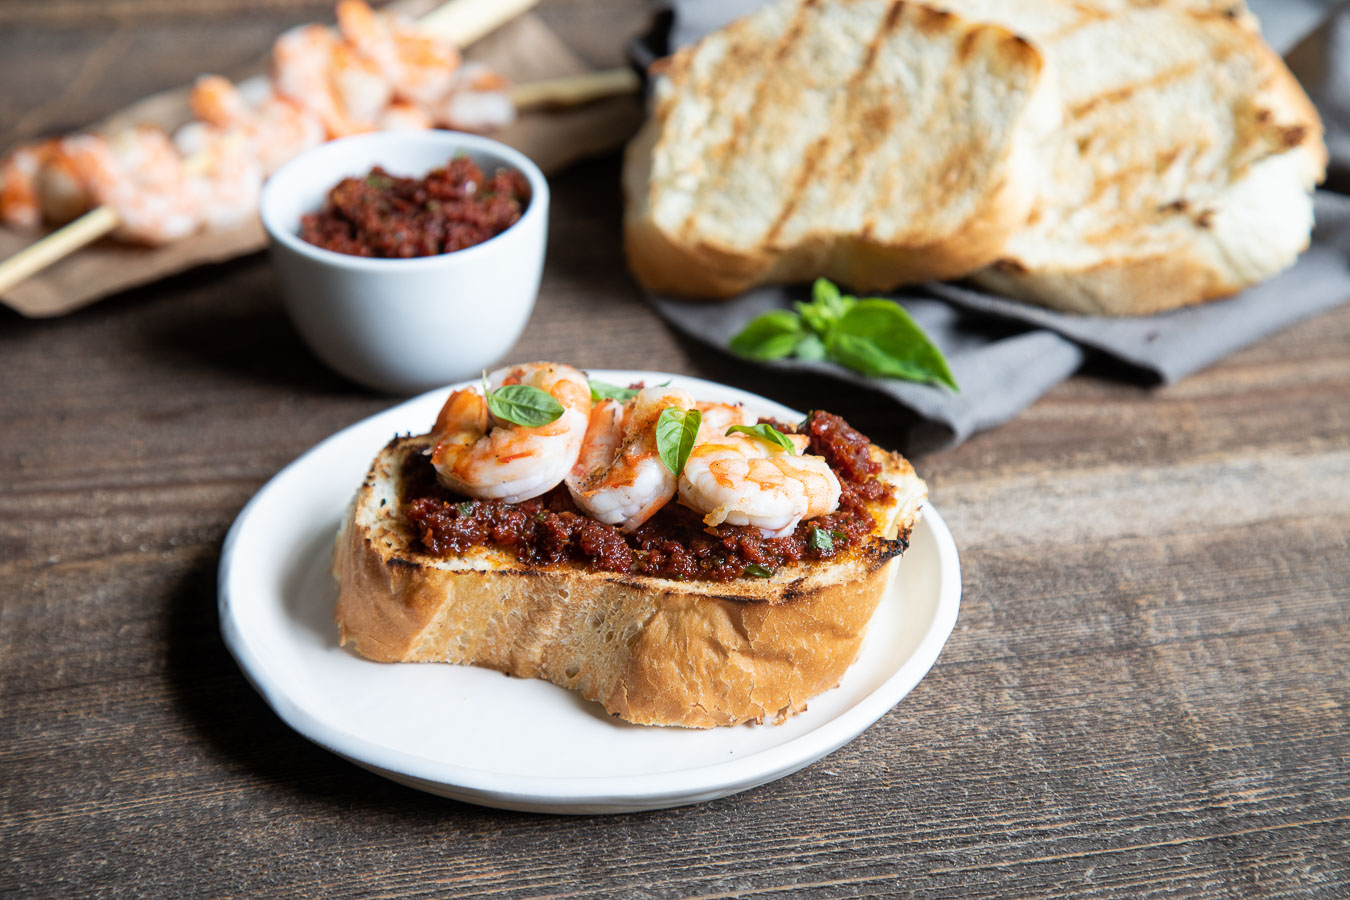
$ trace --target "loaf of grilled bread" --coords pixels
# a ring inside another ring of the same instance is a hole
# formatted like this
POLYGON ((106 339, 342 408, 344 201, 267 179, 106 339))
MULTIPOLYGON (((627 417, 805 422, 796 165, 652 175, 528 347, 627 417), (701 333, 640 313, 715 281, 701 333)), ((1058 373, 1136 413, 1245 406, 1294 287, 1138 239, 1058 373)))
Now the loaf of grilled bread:
POLYGON ((517 676, 545 678, 601 704, 608 713, 634 723, 701 728, 783 718, 804 709, 809 699, 836 685, 858 652, 864 630, 887 585, 926 496, 926 488, 904 457, 869 448, 894 496, 868 507, 877 524, 871 538, 828 561, 792 563, 769 577, 714 583, 595 571, 576 563, 530 567, 503 550, 483 546, 449 556, 428 555, 402 511, 404 463, 428 449, 427 436, 396 438, 378 455, 356 496, 335 545, 333 570, 341 588, 336 614, 342 642, 374 661, 440 662, 484 666, 517 676))
POLYGON ((769 5, 663 60, 655 67, 651 118, 626 150, 624 242, 631 270, 647 289, 690 297, 727 298, 755 285, 827 277, 859 290, 883 290, 904 282, 963 275, 999 258, 1011 233, 1024 224, 1036 194, 1034 146, 1054 124, 1055 104, 1038 51, 1008 29, 970 21, 923 4, 896 0, 773 0, 769 5))
POLYGON ((1326 162, 1320 119, 1301 87, 1260 35, 1256 23, 1239 0, 1092 0, 931 0, 937 6, 979 21, 996 22, 1027 38, 1043 54, 1062 107, 1062 127, 1047 136, 1037 150, 1040 190, 1027 224, 1012 237, 997 263, 974 276, 978 282, 1002 294, 1066 311, 1107 315, 1144 315, 1230 295, 1291 265, 1308 243, 1312 225, 1312 187, 1323 178, 1326 162))
POLYGON ((1227 296, 1289 267, 1307 246, 1312 228, 1312 189, 1325 175, 1326 155, 1318 113, 1239 0, 779 0, 660 63, 650 120, 629 148, 625 164, 625 238, 631 269, 649 290, 696 297, 731 296, 759 283, 829 277, 863 291, 902 282, 970 275, 997 293, 1065 311, 1116 316, 1150 314, 1227 296))

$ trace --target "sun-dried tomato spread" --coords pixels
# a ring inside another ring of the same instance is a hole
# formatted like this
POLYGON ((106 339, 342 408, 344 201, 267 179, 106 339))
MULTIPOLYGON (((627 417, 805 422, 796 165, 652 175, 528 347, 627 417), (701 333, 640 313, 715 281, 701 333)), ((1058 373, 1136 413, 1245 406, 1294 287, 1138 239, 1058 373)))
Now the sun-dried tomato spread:
MULTIPOLYGON (((507 550, 523 562, 538 566, 573 561, 601 571, 634 573, 683 580, 729 581, 745 577, 764 577, 791 561, 832 559, 868 538, 876 524, 865 504, 889 497, 892 488, 875 478, 881 469, 867 454, 868 439, 837 416, 814 411, 800 433, 810 434, 810 452, 824 457, 840 479, 841 497, 836 512, 800 522, 790 536, 765 539, 757 528, 729 525, 706 527, 698 514, 673 500, 630 535, 588 517, 579 511, 562 485, 537 498, 517 503, 468 499, 440 486, 427 456, 415 455, 405 463, 403 507, 406 517, 420 534, 423 549, 434 555, 447 555, 485 544, 507 550)), ((791 427, 778 424, 779 431, 795 431, 791 427)))
POLYGON ((529 184, 522 172, 500 168, 490 178, 468 157, 454 157, 445 167, 433 170, 421 179, 393 176, 378 166, 362 178, 345 178, 329 191, 324 209, 302 217, 300 238, 314 245, 348 255, 387 258, 421 257, 451 252, 479 244, 500 233, 519 220, 530 200, 529 184))

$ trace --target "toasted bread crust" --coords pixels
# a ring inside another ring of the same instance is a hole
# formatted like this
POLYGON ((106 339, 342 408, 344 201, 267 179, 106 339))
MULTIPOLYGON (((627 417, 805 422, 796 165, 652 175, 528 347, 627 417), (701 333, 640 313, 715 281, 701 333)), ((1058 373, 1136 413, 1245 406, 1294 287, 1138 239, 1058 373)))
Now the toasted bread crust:
POLYGON ((925 488, 904 458, 873 449, 896 493, 892 501, 873 509, 880 524, 866 547, 827 563, 799 564, 770 578, 730 584, 680 582, 645 576, 590 571, 574 564, 531 569, 499 551, 483 548, 449 559, 422 554, 397 506, 403 458, 425 446, 419 437, 393 441, 376 459, 335 545, 333 570, 341 588, 336 613, 341 642, 374 661, 444 662, 484 666, 517 676, 544 678, 602 704, 606 711, 633 723, 706 727, 785 717, 803 709, 810 698, 836 685, 857 654, 866 625, 882 595, 925 496, 925 488))

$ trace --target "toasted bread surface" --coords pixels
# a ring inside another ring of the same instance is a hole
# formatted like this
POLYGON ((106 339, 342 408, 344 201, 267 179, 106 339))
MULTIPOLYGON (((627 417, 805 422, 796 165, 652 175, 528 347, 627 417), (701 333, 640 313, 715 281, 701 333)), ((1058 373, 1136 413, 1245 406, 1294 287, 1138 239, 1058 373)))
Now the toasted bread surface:
POLYGON ((904 282, 961 275, 997 259, 1011 232, 1024 222, 1034 196, 1035 166, 1031 148, 1052 123, 1055 109, 1038 51, 1005 27, 975 23, 920 3, 897 0, 779 0, 661 62, 654 87, 652 117, 627 150, 625 162, 625 244, 631 268, 647 289, 694 297, 727 297, 761 283, 798 281, 822 274, 859 290, 884 290, 904 282))
POLYGON ((403 460, 427 447, 426 438, 410 437, 393 440, 375 460, 334 546, 334 569, 340 588, 336 617, 342 642, 372 660, 456 663, 489 667, 515 676, 544 678, 598 702, 611 714, 634 723, 707 727, 785 717, 803 709, 810 698, 836 685, 857 654, 866 625, 882 595, 927 493, 904 458, 872 449, 895 496, 870 508, 878 524, 870 542, 830 561, 785 566, 768 579, 747 579, 733 583, 683 582, 654 577, 593 571, 575 563, 531 568, 504 551, 482 546, 447 558, 426 554, 400 509, 403 460))
POLYGON ((1238 2, 1094 0, 933 0, 937 5, 980 21, 998 22, 1026 37, 1043 53, 1063 109, 1063 127, 1043 140, 1036 155, 1041 167, 1039 194, 1027 224, 1010 240, 999 262, 976 275, 976 281, 1004 294, 1066 311, 1110 315, 1145 315, 1229 295, 1287 268, 1307 245, 1312 225, 1311 189, 1323 176, 1327 159, 1317 112, 1280 58, 1263 42, 1254 20, 1238 2))

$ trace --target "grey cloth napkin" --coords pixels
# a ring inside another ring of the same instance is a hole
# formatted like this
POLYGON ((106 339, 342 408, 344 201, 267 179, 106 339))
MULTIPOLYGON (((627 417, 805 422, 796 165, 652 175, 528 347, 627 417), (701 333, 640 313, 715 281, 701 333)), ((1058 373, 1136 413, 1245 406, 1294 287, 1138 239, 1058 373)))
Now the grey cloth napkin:
MULTIPOLYGON (((1094 353, 1117 360, 1146 380, 1170 382, 1201 369, 1229 353, 1307 317, 1350 301, 1350 194, 1319 190, 1315 205, 1317 223, 1310 248, 1295 265, 1277 277, 1229 299, 1149 317, 1117 318, 1071 315, 1012 301, 965 283, 931 283, 892 296, 911 313, 947 356, 961 392, 891 379, 869 379, 833 363, 787 360, 749 364, 816 374, 885 393, 924 420, 910 435, 913 447, 955 446, 976 431, 1005 422, 1076 370, 1094 353)), ((1350 190, 1350 4, 1320 4, 1312 0, 1249 0, 1269 41, 1282 53, 1290 50, 1289 63, 1319 106, 1332 159, 1327 188, 1350 190)), ((756 315, 809 297, 809 285, 761 288, 724 304, 692 303, 650 295, 655 310, 678 331, 725 352, 728 340, 756 315)), ((669 46, 680 47, 760 5, 761 0, 676 0, 669 46)))

